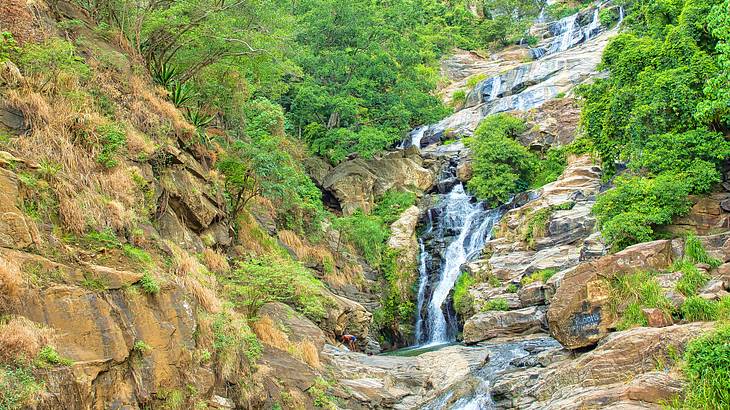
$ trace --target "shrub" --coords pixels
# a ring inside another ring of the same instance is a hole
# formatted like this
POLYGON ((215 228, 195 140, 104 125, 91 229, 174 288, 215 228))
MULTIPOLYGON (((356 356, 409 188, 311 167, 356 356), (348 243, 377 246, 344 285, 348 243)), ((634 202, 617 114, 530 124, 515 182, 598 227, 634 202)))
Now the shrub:
POLYGON ((52 346, 46 345, 40 350, 36 359, 35 363, 41 367, 49 364, 54 365, 69 366, 73 364, 73 361, 67 358, 63 358, 52 346))
POLYGON ((466 102, 466 98, 467 94, 464 90, 461 89, 456 91, 452 94, 451 105, 454 109, 455 108, 461 107, 466 102))
POLYGON ((710 333, 693 340, 688 344, 684 356, 685 363, 683 369, 688 381, 682 408, 700 409, 705 410, 730 408, 730 342, 730 324, 723 324, 710 333))
POLYGON ((10 410, 23 409, 27 408, 33 398, 41 391, 43 387, 41 383, 35 379, 31 370, 26 367, 21 367, 15 368, 7 366, 0 366, 0 408, 10 410))
POLYGON ((389 225, 396 221, 400 216, 403 211, 415 204, 416 200, 416 195, 411 192, 392 190, 387 190, 378 201, 374 210, 373 214, 381 218, 384 224, 389 225))
POLYGON ((20 50, 13 36, 10 32, 5 31, 0 33, 0 63, 9 60, 11 55, 18 52, 20 50))
POLYGON ((379 216, 363 214, 360 210, 349 216, 340 218, 335 221, 335 226, 345 238, 353 244, 358 251, 370 265, 376 267, 380 265, 382 261, 382 256, 386 246, 386 242, 390 235, 388 228, 379 216))
POLYGON ((260 343, 250 328, 246 320, 231 312, 226 311, 216 314, 211 325, 213 334, 213 346, 216 352, 218 364, 220 366, 223 377, 230 377, 238 371, 242 359, 245 359, 249 368, 253 367, 262 354, 263 349, 260 343))
POLYGON ((118 162, 117 155, 120 150, 126 146, 126 133, 124 129, 121 125, 114 123, 109 123, 96 128, 96 130, 99 136, 99 142, 101 145, 101 149, 97 156, 97 162, 104 166, 106 168, 112 168, 116 166, 118 162))
POLYGON ((698 296, 691 296, 685 300, 680 309, 683 318, 688 321, 692 322, 697 321, 713 321, 718 319, 719 315, 719 305, 717 302, 706 300, 698 296))
POLYGON ((616 251, 631 245, 656 239, 656 228, 661 225, 670 223, 675 216, 686 214, 690 208, 691 204, 687 197, 691 189, 686 181, 676 175, 670 174, 665 174, 653 179, 638 177, 620 177, 616 179, 616 187, 599 196, 597 201, 592 210, 596 216, 604 237, 616 251))
POLYGON ((468 272, 462 272, 455 283, 453 290, 453 305, 457 313, 463 316, 467 316, 472 310, 473 299, 469 293, 469 289, 475 282, 474 280, 468 272))
POLYGON ((520 282, 524 286, 537 281, 541 281, 545 283, 553 276, 557 273, 557 269, 545 269, 537 271, 528 276, 523 277, 520 282))
POLYGON ((494 298, 496 299, 491 299, 485 303, 482 307, 482 311, 506 311, 510 310, 508 302, 502 298, 494 298))
POLYGON ((511 283, 507 286, 506 291, 509 293, 517 293, 518 289, 518 288, 515 284, 511 283))
POLYGON ((140 286, 143 290, 145 292, 149 294, 156 294, 160 292, 160 286, 156 278, 146 271, 140 280, 140 286))
POLYGON ((41 76, 46 82, 56 81, 56 79, 61 72, 73 75, 82 79, 87 78, 90 74, 90 69, 85 63, 83 59, 75 54, 75 47, 70 42, 54 37, 40 44, 29 44, 23 47, 20 52, 17 61, 20 68, 24 70, 27 74, 36 74, 41 76))
POLYGON ((136 340, 133 346, 133 350, 141 354, 144 354, 152 350, 152 347, 150 346, 142 340, 136 340))
POLYGON ((503 113, 485 118, 475 133, 472 141, 468 144, 473 152, 473 177, 468 183, 468 187, 477 197, 486 201, 491 206, 496 206, 509 200, 511 196, 527 188, 536 167, 536 156, 512 138, 525 130, 524 121, 503 113))

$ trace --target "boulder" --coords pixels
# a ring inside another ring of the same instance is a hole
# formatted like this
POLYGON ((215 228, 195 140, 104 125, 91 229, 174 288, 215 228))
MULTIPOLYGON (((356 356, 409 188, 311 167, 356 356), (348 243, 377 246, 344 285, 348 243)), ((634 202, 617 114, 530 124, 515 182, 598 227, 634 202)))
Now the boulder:
POLYGON ((518 293, 519 298, 521 306, 524 307, 542 305, 545 303, 545 293, 543 288, 544 286, 541 281, 537 281, 529 284, 521 288, 518 293))
POLYGON ((464 325, 463 332, 464 343, 471 344, 497 337, 531 334, 542 331, 546 328, 545 323, 545 312, 544 308, 534 307, 523 308, 523 309, 508 311, 489 311, 479 313, 468 319, 464 325))
POLYGON ((677 325, 659 328, 636 328, 626 331, 613 333, 602 341, 597 348, 571 361, 562 362, 552 371, 543 373, 539 380, 528 394, 539 399, 530 409, 571 409, 598 408, 623 402, 631 403, 636 406, 641 403, 653 403, 655 407, 681 391, 682 384, 680 379, 670 373, 655 371, 659 362, 671 366, 673 358, 669 352, 673 351, 681 354, 688 342, 713 328, 713 323, 693 323, 685 325, 677 325))
POLYGON ((403 151, 398 151, 373 159, 365 159, 359 158, 343 162, 334 168, 323 180, 322 187, 337 199, 344 214, 349 215, 359 209, 367 213, 371 211, 377 198, 390 189, 409 190, 419 193, 430 189, 434 182, 434 177, 433 173, 421 165, 417 156, 407 156, 403 151))
POLYGON ((664 327, 672 325, 673 323, 671 316, 661 309, 655 308, 646 308, 641 310, 646 318, 649 327, 664 327))
POLYGON ((615 319, 608 308, 610 289, 609 281, 616 276, 639 270, 657 270, 668 267, 672 261, 671 241, 661 240, 652 242, 637 244, 615 254, 584 263, 564 275, 560 285, 551 301, 547 316, 551 334, 565 346, 573 349, 594 344, 609 333, 609 328, 615 319))
POLYGON ((388 246, 393 249, 399 252, 399 260, 402 266, 416 266, 418 255, 418 242, 415 233, 420 214, 420 209, 416 206, 411 206, 402 213, 398 220, 393 223, 390 227, 391 235, 388 241, 388 246))
POLYGON ((195 176, 184 168, 170 168, 161 176, 160 181, 166 195, 167 202, 178 217, 187 227, 196 232, 200 232, 211 225, 216 220, 225 217, 222 198, 212 192, 210 184, 195 176))

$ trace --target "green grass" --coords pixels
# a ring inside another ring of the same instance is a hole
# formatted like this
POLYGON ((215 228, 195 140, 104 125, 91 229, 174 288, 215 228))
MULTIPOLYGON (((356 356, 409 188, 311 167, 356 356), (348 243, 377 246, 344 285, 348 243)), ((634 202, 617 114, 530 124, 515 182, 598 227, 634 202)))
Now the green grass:
POLYGON ((641 309, 648 308, 659 308, 669 315, 672 311, 672 306, 653 274, 649 272, 635 272, 635 273, 618 276, 611 281, 611 308, 614 312, 618 313, 620 307, 624 304, 624 309, 617 327, 618 330, 625 330, 634 327, 647 325, 647 321, 641 309))
POLYGON ((81 283, 81 286, 87 289, 95 291, 105 291, 108 286, 105 280, 102 278, 90 276, 90 274, 85 274, 84 278, 81 283))
POLYGON ((699 270, 693 263, 687 260, 683 260, 675 263, 673 267, 674 271, 682 271, 682 276, 676 285, 676 290, 688 297, 691 296, 696 295, 698 290, 702 288, 707 282, 710 279, 709 276, 699 270))
POLYGON ((151 294, 155 294, 159 293, 161 288, 157 280, 154 276, 147 272, 146 271, 140 280, 140 286, 145 293, 151 294))
POLYGON ((709 265, 713 268, 715 268, 722 264, 722 261, 710 256, 707 252, 702 243, 695 235, 690 234, 686 237, 685 244, 685 259, 693 263, 703 263, 709 265))
POLYGON ((466 82, 466 87, 470 90, 474 88, 477 84, 486 79, 487 79, 487 75, 483 73, 482 73, 475 75, 468 78, 466 82))
POLYGON ((501 298, 496 298, 488 301, 483 305, 482 310, 483 312, 488 311, 509 311, 509 304, 505 299, 501 298))
POLYGON ((688 383, 685 392, 685 397, 681 407, 687 409, 708 410, 730 409, 730 323, 721 325, 712 332, 691 341, 688 345, 684 355, 685 363, 683 370, 687 378, 688 383))
POLYGON ((140 264, 145 266, 149 266, 153 264, 153 260, 150 254, 144 250, 141 249, 128 244, 122 245, 122 249, 125 255, 136 262, 140 264))
POLYGON ((696 321, 713 321, 719 319, 720 308, 719 302, 706 300, 698 296, 691 296, 685 300, 680 309, 682 316, 685 320, 693 322, 696 321))
POLYGON ((139 353, 143 354, 148 352, 152 350, 152 347, 150 346, 142 340, 136 340, 133 346, 133 350, 139 353))
POLYGON ((524 286, 532 283, 537 281, 541 281, 545 283, 553 276, 557 273, 557 269, 551 268, 549 269, 545 269, 535 272, 530 275, 523 277, 520 282, 524 286))

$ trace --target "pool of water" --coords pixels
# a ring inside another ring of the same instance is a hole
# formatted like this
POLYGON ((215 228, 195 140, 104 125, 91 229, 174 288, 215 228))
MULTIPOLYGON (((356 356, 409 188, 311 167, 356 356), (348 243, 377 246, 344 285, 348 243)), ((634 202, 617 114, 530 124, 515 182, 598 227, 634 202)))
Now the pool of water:
POLYGON ((440 343, 409 347, 387 352, 381 353, 381 355, 386 356, 412 357, 420 355, 424 353, 435 351, 439 350, 446 347, 461 344, 457 342, 449 342, 447 343, 440 343))

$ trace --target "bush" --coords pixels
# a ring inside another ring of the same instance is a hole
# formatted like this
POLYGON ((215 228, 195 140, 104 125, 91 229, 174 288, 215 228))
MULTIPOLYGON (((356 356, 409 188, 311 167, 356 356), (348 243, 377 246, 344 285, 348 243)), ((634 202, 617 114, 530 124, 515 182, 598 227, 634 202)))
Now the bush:
POLYGON ((377 267, 381 264, 387 241, 390 235, 389 230, 380 217, 373 215, 366 215, 359 210, 350 216, 338 218, 335 222, 335 226, 345 238, 353 244, 357 250, 371 266, 377 267))
POLYGON ((24 367, 14 368, 6 366, 0 366, 0 409, 15 410, 24 409, 28 408, 31 401, 42 389, 43 385, 38 381, 34 377, 31 369, 24 367))
POLYGON ((97 162, 104 166, 106 168, 112 168, 116 166, 118 162, 117 155, 120 150, 126 146, 126 133, 124 129, 121 125, 114 123, 109 123, 104 125, 97 127, 96 131, 99 137, 99 142, 101 145, 101 149, 97 156, 97 162))
POLYGON ((455 91, 453 95, 452 94, 451 105, 454 109, 455 108, 461 107, 466 101, 466 97, 467 95, 465 91, 460 89, 460 90, 455 91))
POLYGON ((657 238, 656 227, 670 223, 675 216, 684 215, 689 211, 691 204, 687 197, 690 191, 690 187, 686 180, 677 175, 665 174, 653 179, 638 177, 620 177, 615 180, 616 187, 600 195, 592 211, 596 216, 604 237, 612 246, 614 250, 619 250, 634 244, 653 240, 657 238))
POLYGON ((541 281, 545 283, 553 276, 557 273, 557 269, 546 269, 537 271, 528 276, 523 277, 520 282, 524 286, 537 281, 541 281))
POLYGON ((40 44, 29 44, 21 48, 17 62, 20 68, 27 74, 36 74, 41 76, 46 82, 55 81, 61 71, 82 79, 87 78, 90 74, 90 69, 85 63, 83 59, 75 54, 75 47, 70 42, 54 37, 40 44))
POLYGON ((387 190, 377 202, 373 215, 380 217, 385 225, 390 225, 394 222, 399 219, 400 215, 408 208, 415 204, 416 200, 416 196, 414 193, 410 192, 394 190, 387 190))
POLYGON ((471 296, 468 291, 469 289, 475 282, 474 280, 468 272, 462 272, 455 283, 453 290, 453 305, 456 312, 463 316, 467 316, 472 310, 473 301, 471 296))
POLYGON ((269 302, 277 301, 289 304, 315 322, 320 322, 326 315, 326 309, 332 303, 324 294, 324 286, 311 272, 299 263, 285 258, 264 257, 241 262, 238 268, 221 280, 228 298, 244 309, 249 318, 255 316, 262 305, 269 302))
POLYGON ((473 152, 473 177, 468 184, 469 189, 479 198, 485 200, 491 206, 496 206, 506 202, 515 194, 526 189, 536 168, 536 157, 527 148, 516 142, 513 138, 525 130, 524 121, 503 113, 485 118, 475 133, 472 141, 468 144, 473 152))
POLYGON ((20 50, 13 36, 10 32, 5 31, 0 33, 0 63, 9 60, 12 54, 16 53, 20 50))
POLYGON ((223 377, 229 377, 238 372, 243 359, 245 359, 249 368, 254 367, 256 362, 261 356, 263 351, 263 347, 249 326, 246 320, 230 312, 225 311, 218 314, 214 317, 211 325, 213 336, 213 346, 216 352, 216 358, 223 377))
POLYGON ((684 355, 685 364, 683 369, 688 381, 682 408, 700 409, 705 410, 730 408, 730 342, 730 324, 722 324, 714 331, 689 342, 684 355))
POLYGON ((45 345, 39 352, 35 362, 39 367, 50 365, 54 365, 69 366, 74 363, 70 359, 64 358, 51 346, 45 345))

